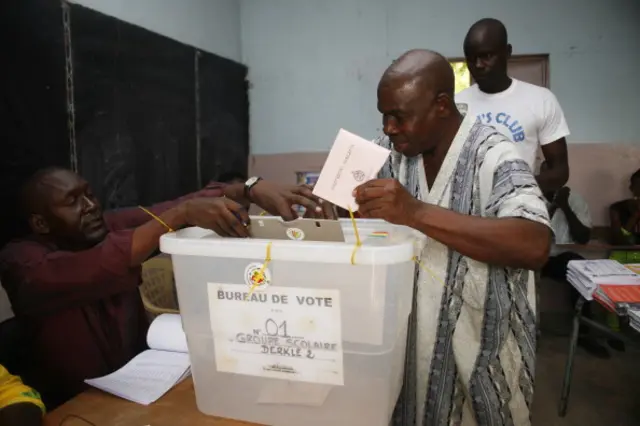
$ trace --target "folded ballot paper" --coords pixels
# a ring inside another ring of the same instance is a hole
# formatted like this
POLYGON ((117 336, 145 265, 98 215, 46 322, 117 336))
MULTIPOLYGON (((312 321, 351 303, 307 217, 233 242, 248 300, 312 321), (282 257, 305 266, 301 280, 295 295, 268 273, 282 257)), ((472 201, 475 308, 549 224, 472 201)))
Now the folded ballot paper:
POLYGON ((358 207, 352 194, 354 189, 360 185, 375 178, 390 154, 389 150, 345 130, 341 129, 336 138, 312 192, 317 196, 347 210, 357 211, 358 207))
POLYGON ((122 398, 144 405, 148 405, 156 401, 174 386, 179 383, 190 375, 190 363, 185 333, 182 328, 181 317, 176 314, 162 314, 155 319, 149 329, 147 336, 147 342, 150 349, 138 355, 122 368, 106 376, 84 381, 89 385, 122 398))

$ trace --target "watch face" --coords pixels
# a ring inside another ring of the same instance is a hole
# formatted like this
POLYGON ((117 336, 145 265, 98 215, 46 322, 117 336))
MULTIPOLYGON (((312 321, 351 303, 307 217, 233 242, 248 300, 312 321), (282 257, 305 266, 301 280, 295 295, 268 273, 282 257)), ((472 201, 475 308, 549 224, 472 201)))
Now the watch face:
POLYGON ((256 177, 251 177, 246 181, 245 186, 250 186, 254 184, 259 179, 256 177))

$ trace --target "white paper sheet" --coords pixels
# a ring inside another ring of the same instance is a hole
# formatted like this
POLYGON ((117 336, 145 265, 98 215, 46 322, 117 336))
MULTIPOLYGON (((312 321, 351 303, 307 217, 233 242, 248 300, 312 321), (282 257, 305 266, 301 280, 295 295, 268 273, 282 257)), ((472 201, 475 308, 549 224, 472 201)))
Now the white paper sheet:
POLYGON ((358 207, 352 194, 353 190, 360 185, 375 178, 390 154, 390 151, 341 128, 338 134, 313 191, 315 195, 345 209, 356 211, 358 207))
POLYGON ((188 353, 188 349, 186 337, 182 327, 181 316, 178 314, 162 314, 153 321, 147 333, 147 343, 149 348, 164 351, 188 353))
POLYGON ((180 314, 164 314, 157 317, 150 326, 147 336, 147 343, 151 349, 139 354, 122 368, 108 375, 98 378, 84 380, 87 384, 117 396, 143 405, 147 405, 157 400, 178 383, 190 375, 190 361, 186 339, 182 326, 180 314))
POLYGON ((595 260, 576 260, 568 262, 567 277, 567 281, 587 300, 593 300, 594 293, 597 292, 600 285, 609 285, 626 286, 624 285, 636 286, 640 285, 640 275, 616 261, 607 259, 599 259, 595 260))
POLYGON ((241 287, 235 284, 208 283, 208 289, 211 320, 215 349, 215 366, 219 372, 247 375, 266 378, 342 386, 344 382, 344 373, 340 295, 338 290, 270 286, 264 289, 258 289, 249 297, 248 293, 249 287, 241 287))
POLYGON ((568 269, 574 273, 583 280, 592 282, 596 285, 640 285, 640 276, 615 260, 603 259, 595 260, 576 260, 568 262, 568 269))
POLYGON ((161 397, 170 389, 190 374, 190 362, 188 353, 147 350, 137 356, 122 368, 111 374, 100 378, 85 380, 87 384, 125 399, 144 405, 148 405, 161 397))

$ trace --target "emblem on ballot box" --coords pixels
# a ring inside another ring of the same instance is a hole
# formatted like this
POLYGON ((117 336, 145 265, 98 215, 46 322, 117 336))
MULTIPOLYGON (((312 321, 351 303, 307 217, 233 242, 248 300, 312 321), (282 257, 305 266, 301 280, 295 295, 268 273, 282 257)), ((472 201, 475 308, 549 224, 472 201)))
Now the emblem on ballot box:
POLYGON ((296 228, 289 228, 286 230, 286 234, 289 239, 298 241, 303 240, 305 236, 304 232, 300 229, 296 228))
POLYGON ((266 288, 270 285, 271 281, 271 276, 270 272, 268 268, 263 268, 263 263, 251 263, 246 267, 245 272, 245 283, 251 288, 255 288, 255 290, 262 290, 266 288))

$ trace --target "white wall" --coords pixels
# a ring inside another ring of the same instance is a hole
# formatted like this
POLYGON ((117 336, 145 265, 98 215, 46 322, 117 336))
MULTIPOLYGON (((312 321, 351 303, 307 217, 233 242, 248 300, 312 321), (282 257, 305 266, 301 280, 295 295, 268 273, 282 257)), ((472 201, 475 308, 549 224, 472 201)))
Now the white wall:
POLYGON ((241 61, 240 24, 240 0, 71 0, 76 3, 163 35, 212 53, 237 61, 241 61))
POLYGON ((588 4, 580 0, 421 0, 241 0, 241 18, 243 62, 249 66, 251 83, 251 138, 252 154, 327 151, 339 128, 343 127, 367 137, 374 137, 380 127, 380 117, 376 110, 375 87, 384 68, 403 51, 418 47, 432 48, 448 56, 462 56, 462 41, 469 26, 482 17, 500 18, 506 25, 516 54, 550 53, 551 88, 560 100, 572 131, 570 142, 623 142, 640 144, 639 96, 640 84, 637 72, 640 67, 640 0, 597 0, 588 4))

